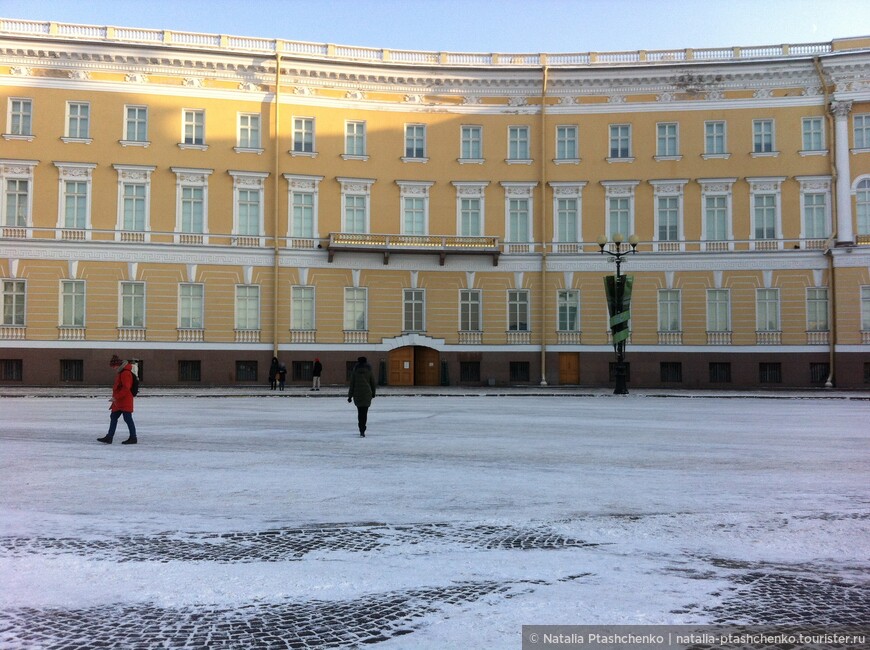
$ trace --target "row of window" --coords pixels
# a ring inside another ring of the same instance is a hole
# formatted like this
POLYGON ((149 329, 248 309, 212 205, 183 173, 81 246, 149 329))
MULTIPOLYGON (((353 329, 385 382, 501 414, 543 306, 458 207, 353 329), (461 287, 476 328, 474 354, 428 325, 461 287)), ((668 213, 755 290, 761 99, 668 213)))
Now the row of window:
MULTIPOLYGON (((93 133, 91 102, 67 101, 66 105, 64 141, 90 142, 93 133)), ((128 146, 149 144, 149 108, 144 105, 126 105, 124 109, 122 144, 128 146)), ((208 149, 206 135, 206 111, 202 109, 181 109, 179 147, 208 149)), ((7 138, 33 138, 33 99, 12 97, 8 99, 7 138)), ((257 113, 237 113, 236 151, 260 152, 263 148, 261 115, 257 113)), ((313 156, 317 155, 315 117, 293 116, 291 154, 313 156)), ((555 126, 555 162, 580 162, 580 127, 568 124, 555 126)), ((532 158, 531 127, 527 125, 507 126, 506 161, 527 164, 532 158)), ((459 161, 479 163, 484 162, 484 127, 479 125, 461 125, 459 136, 459 161)), ((402 159, 410 161, 426 161, 429 154, 427 124, 404 124, 404 149, 402 159)), ((666 159, 679 158, 682 154, 679 122, 661 122, 656 124, 656 157, 666 159)), ((752 120, 752 140, 749 151, 756 155, 773 155, 777 153, 775 119, 765 118, 752 120)), ((634 147, 631 124, 610 124, 609 129, 608 158, 617 161, 634 159, 634 147)), ((729 157, 727 122, 723 120, 704 121, 704 157, 729 157)), ((366 121, 347 120, 344 132, 344 157, 365 159, 369 156, 366 121)), ((802 152, 825 152, 826 148, 824 116, 801 118, 802 152)), ((870 149, 870 114, 855 114, 853 118, 853 140, 855 149, 870 149)))
MULTIPOLYGON (((84 381, 84 359, 59 359, 59 380, 64 383, 84 381)), ((202 382, 202 362, 198 360, 179 360, 177 364, 177 381, 183 383, 202 382)), ((11 382, 23 382, 24 364, 22 359, 0 359, 0 381, 11 382)), ((759 362, 758 367, 758 384, 779 384, 783 382, 782 364, 778 362, 759 362)), ((258 361, 254 360, 236 360, 234 378, 236 382, 260 382, 258 361)), ((661 361, 659 365, 659 381, 664 384, 685 382, 682 362, 661 361)), ((727 384, 732 382, 732 362, 708 362, 708 381, 712 384, 727 384)), ((459 383, 481 383, 481 361, 459 361, 459 383)), ((531 364, 526 361, 509 361, 508 376, 511 382, 531 382, 531 364)), ((290 369, 290 380, 296 382, 310 382, 313 370, 311 361, 293 360, 290 369)), ((825 384, 830 374, 830 364, 825 362, 809 362, 809 384, 825 384)), ((870 383, 870 362, 864 362, 864 383, 870 383)), ((350 377, 355 361, 346 361, 346 381, 350 377)), ((610 382, 614 384, 615 364, 610 362, 610 382)), ((630 382, 630 363, 625 363, 626 377, 630 382)), ((142 373, 142 366, 140 361, 140 376, 142 373)))
MULTIPOLYGON (((209 232, 209 178, 214 170, 172 167, 177 178, 175 232, 182 243, 206 243, 209 232)), ((152 167, 117 165, 117 232, 140 233, 142 242, 151 231, 152 167)), ((92 229, 93 163, 55 163, 59 173, 58 229, 82 231, 82 239, 92 229)), ((9 228, 31 228, 35 161, 2 160, 0 168, 0 224, 9 228)), ((233 178, 232 235, 257 239, 265 233, 264 210, 266 173, 229 170, 233 178)), ((737 178, 697 179, 702 189, 700 209, 702 241, 733 241, 733 186, 737 178)), ((750 186, 749 209, 751 239, 782 240, 782 185, 786 177, 746 178, 750 186)), ((319 237, 319 185, 324 177, 283 174, 288 183, 288 238, 311 239, 319 237)), ((648 181, 654 191, 653 240, 673 243, 684 240, 686 179, 648 181)), ((801 239, 827 239, 832 229, 831 182, 829 177, 795 177, 800 185, 801 239)), ((505 242, 534 242, 534 193, 537 183, 533 182, 503 182, 505 242)), ((587 181, 549 183, 553 189, 554 242, 582 242, 582 193, 587 181)), ((636 190, 641 181, 601 181, 606 195, 604 227, 607 235, 635 233, 636 190)), ((341 232, 371 233, 371 190, 375 180, 338 177, 341 188, 341 232)), ((430 190, 435 181, 396 181, 400 187, 400 234, 427 235, 430 229, 430 190)), ((455 181, 457 236, 485 236, 485 192, 489 181, 455 181)), ((858 235, 870 234, 870 176, 855 182, 856 220, 858 235)))
MULTIPOLYGON (((178 328, 183 329, 202 329, 206 320, 205 284, 181 282, 178 286, 178 328)), ((86 282, 82 280, 63 280, 60 284, 60 327, 79 328, 86 327, 86 282)), ((146 313, 146 286, 144 282, 121 282, 118 326, 122 328, 144 328, 146 313)), ((260 285, 235 285, 235 330, 260 330, 260 285)), ((781 332, 781 298, 779 288, 757 288, 755 297, 756 330, 760 332, 781 332)), ((25 327, 26 280, 8 279, 2 282, 3 326, 25 327)), ((315 287, 294 285, 291 289, 290 314, 292 330, 310 331, 315 329, 315 287)), ((483 290, 463 288, 458 295, 458 330, 465 332, 483 332, 483 290)), ((706 293, 707 332, 730 332, 732 304, 730 289, 708 289, 706 293)), ((346 287, 343 296, 344 330, 363 331, 368 329, 368 293, 365 287, 346 287)), ((658 332, 682 332, 682 295, 680 289, 659 289, 658 294, 658 332)), ((422 332, 426 330, 426 291, 422 289, 402 289, 402 330, 406 332, 422 332)), ((506 290, 507 327, 509 331, 531 332, 531 291, 526 289, 506 290)), ((827 332, 829 328, 829 297, 827 287, 808 287, 806 291, 806 328, 808 332, 827 332)), ((580 328, 581 291, 572 289, 557 291, 556 325, 559 332, 578 332, 580 328)), ((861 286, 860 291, 861 331, 870 331, 870 286, 861 286)))

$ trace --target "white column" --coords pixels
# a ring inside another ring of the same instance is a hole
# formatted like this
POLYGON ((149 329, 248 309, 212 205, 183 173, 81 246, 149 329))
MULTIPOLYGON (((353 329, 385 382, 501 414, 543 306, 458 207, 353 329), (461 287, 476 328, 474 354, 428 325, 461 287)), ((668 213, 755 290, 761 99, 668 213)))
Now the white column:
POLYGON ((837 243, 853 244, 855 239, 854 234, 851 205, 851 181, 848 118, 852 105, 852 101, 833 101, 830 106, 835 119, 835 162, 837 171, 836 194, 837 220, 837 243))

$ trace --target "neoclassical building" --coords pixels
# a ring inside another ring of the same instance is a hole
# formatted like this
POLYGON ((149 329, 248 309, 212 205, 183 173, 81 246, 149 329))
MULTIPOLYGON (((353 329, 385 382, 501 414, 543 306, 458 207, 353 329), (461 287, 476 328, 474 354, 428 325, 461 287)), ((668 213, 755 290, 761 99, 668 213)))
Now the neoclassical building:
POLYGON ((870 381, 870 36, 799 45, 570 54, 484 54, 388 50, 247 37, 0 19, 0 228, 3 321, 0 325, 0 385, 104 384, 107 359, 114 353, 141 360, 145 384, 195 386, 265 383, 273 355, 287 363, 290 384, 307 385, 315 356, 324 363, 324 384, 341 384, 356 357, 368 356, 380 381, 390 385, 612 385, 615 360, 603 279, 615 272, 613 257, 601 251, 628 251, 627 237, 637 236, 637 252, 624 255, 621 271, 634 277, 627 359, 629 386, 685 388, 808 387, 867 388, 870 381))

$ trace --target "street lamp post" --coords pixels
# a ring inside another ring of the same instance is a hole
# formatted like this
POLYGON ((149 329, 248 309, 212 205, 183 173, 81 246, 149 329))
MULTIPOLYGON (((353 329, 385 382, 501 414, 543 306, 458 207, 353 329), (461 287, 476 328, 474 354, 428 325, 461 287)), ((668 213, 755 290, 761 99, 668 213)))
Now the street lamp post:
POLYGON ((605 278, 605 285, 607 294, 610 317, 609 321, 616 358, 615 375, 615 387, 614 394, 628 394, 626 377, 625 346, 630 333, 629 326, 629 310, 631 277, 621 275, 621 268, 622 258, 630 253, 635 254, 639 239, 636 235, 631 235, 628 240, 630 247, 627 251, 622 251, 623 235, 615 232, 612 237, 616 252, 605 249, 608 243, 607 237, 603 235, 597 239, 601 254, 606 254, 613 258, 616 264, 616 270, 614 278, 605 278))

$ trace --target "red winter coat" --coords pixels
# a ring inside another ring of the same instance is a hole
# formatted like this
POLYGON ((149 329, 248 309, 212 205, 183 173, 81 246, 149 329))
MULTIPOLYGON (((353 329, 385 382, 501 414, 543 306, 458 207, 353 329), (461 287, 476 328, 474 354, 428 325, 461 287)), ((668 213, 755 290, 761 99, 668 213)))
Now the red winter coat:
POLYGON ((112 403, 110 407, 111 412, 118 411, 133 412, 134 408, 134 398, 131 392, 131 388, 133 383, 132 364, 126 363, 118 369, 112 390, 112 403))

